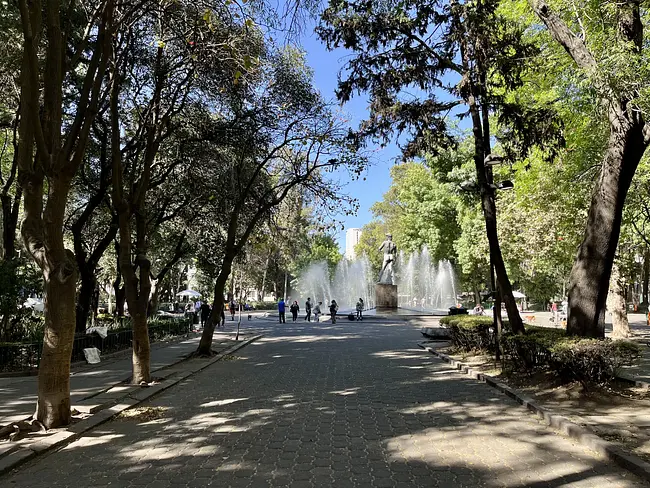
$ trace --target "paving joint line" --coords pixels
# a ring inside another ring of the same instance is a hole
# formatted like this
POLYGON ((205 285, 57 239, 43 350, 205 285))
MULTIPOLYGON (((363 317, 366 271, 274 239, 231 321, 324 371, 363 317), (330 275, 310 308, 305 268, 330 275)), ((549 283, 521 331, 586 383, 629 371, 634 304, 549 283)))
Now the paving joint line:
MULTIPOLYGON (((259 339, 264 336, 260 334, 235 344, 218 353, 198 368, 185 371, 179 376, 169 380, 168 384, 163 385, 169 378, 165 378, 157 385, 137 390, 144 393, 137 397, 133 397, 137 392, 125 393, 125 396, 115 400, 113 405, 100 410, 88 417, 49 437, 34 442, 28 445, 18 447, 11 449, 0 455, 0 476, 5 474, 37 456, 63 447, 80 438, 83 434, 108 421, 127 409, 134 407, 177 384, 186 378, 203 370, 225 357, 259 339)), ((177 361, 154 371, 174 366, 188 359, 189 355, 177 361)))
POLYGON ((650 481, 650 464, 636 455, 625 452, 619 445, 603 439, 597 435, 590 429, 580 425, 537 404, 529 397, 498 381, 492 376, 476 371, 464 363, 434 349, 423 343, 418 343, 418 346, 453 366, 457 370, 481 382, 485 383, 511 398, 539 417, 549 426, 597 453, 621 467, 645 479, 650 481))

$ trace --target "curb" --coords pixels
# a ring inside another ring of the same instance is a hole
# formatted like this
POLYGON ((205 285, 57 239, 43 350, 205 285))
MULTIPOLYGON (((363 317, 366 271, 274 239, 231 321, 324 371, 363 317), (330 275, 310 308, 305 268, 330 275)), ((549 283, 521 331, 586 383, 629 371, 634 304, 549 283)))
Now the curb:
POLYGON ((418 342, 418 346, 450 364, 456 369, 479 381, 484 382, 513 399, 538 416, 549 426, 557 430, 614 463, 646 480, 650 480, 650 464, 637 456, 625 452, 617 445, 601 438, 595 434, 589 429, 573 422, 565 417, 552 413, 548 410, 538 405, 530 398, 504 384, 499 382, 492 377, 474 370, 465 364, 418 342))
MULTIPOLYGON (((54 434, 49 437, 19 448, 6 450, 4 455, 0 454, 0 476, 39 455, 62 447, 76 440, 88 431, 108 421, 123 411, 133 407, 170 388, 190 376, 210 366, 224 357, 246 346, 264 336, 257 335, 239 343, 233 345, 209 359, 204 363, 182 372, 173 372, 158 384, 148 388, 139 388, 133 392, 127 393, 124 397, 115 400, 115 405, 101 410, 89 417, 80 421, 66 429, 54 434)), ((187 356, 158 370, 172 367, 186 360, 187 356)))
POLYGON ((615 379, 618 379, 635 386, 638 387, 646 389, 650 389, 650 383, 636 379, 627 375, 617 374, 615 379))

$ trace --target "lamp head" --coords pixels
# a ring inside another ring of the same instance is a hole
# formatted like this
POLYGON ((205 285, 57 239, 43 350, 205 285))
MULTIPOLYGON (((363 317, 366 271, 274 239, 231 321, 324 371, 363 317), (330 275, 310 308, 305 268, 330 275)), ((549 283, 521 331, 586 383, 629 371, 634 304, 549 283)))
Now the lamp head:
POLYGON ((486 156, 484 160, 484 163, 486 167, 488 166, 492 166, 501 164, 505 161, 504 157, 497 154, 491 153, 486 156))
POLYGON ((468 192, 474 192, 479 190, 479 188, 476 182, 469 180, 460 183, 459 185, 461 189, 462 190, 468 192))
POLYGON ((514 189, 514 184, 512 181, 508 180, 504 180, 497 185, 497 188, 501 190, 510 190, 514 189))

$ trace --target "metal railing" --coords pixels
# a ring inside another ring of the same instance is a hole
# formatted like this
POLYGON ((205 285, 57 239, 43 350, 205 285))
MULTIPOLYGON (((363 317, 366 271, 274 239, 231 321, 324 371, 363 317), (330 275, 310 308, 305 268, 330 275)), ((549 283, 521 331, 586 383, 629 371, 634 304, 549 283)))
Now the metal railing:
MULTIPOLYGON (((133 339, 133 332, 131 328, 108 331, 107 337, 103 338, 96 333, 76 336, 73 343, 72 362, 85 360, 83 349, 95 347, 105 354, 131 348, 133 339)), ((38 367, 42 353, 42 341, 26 343, 0 343, 0 372, 10 372, 32 370, 38 367)), ((191 324, 190 319, 178 319, 174 320, 157 320, 147 326, 150 342, 156 342, 168 336, 175 336, 187 334, 190 330, 191 324)))

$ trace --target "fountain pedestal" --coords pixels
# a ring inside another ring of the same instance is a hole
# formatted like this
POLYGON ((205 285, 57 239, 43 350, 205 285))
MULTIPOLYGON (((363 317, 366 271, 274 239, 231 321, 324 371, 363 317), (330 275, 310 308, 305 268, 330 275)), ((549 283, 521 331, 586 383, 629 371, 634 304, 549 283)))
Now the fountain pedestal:
POLYGON ((375 284, 375 306, 377 311, 397 310, 398 306, 398 302, 397 285, 380 283, 375 284))

